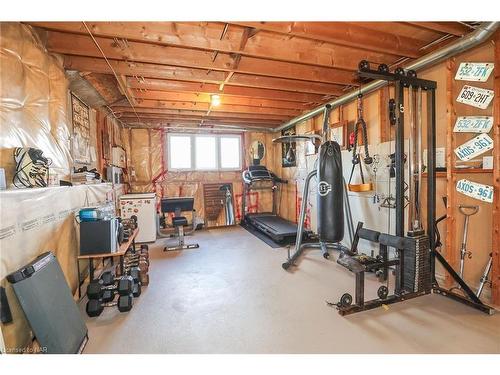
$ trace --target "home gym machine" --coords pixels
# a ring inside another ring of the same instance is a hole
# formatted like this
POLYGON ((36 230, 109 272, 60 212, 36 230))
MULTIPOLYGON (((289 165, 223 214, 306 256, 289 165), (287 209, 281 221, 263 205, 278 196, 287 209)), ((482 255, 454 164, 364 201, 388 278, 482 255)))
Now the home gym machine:
POLYGON ((278 184, 285 184, 289 182, 280 178, 270 171, 263 165, 253 165, 248 167, 242 174, 244 185, 242 201, 243 224, 251 226, 271 238, 274 242, 281 243, 288 243, 294 240, 297 234, 297 225, 294 223, 277 215, 277 199, 276 195, 280 188, 278 184), (246 201, 248 193, 252 190, 258 189, 271 189, 272 193, 272 212, 251 213, 247 212, 247 205, 246 201))
POLYGON ((174 217, 172 217, 172 224, 175 229, 175 236, 178 240, 177 246, 166 246, 163 251, 172 251, 190 249, 199 248, 199 244, 185 244, 184 239, 185 234, 184 227, 189 225, 187 218, 181 215, 182 212, 192 211, 192 221, 191 228, 188 233, 189 234, 193 233, 197 229, 201 228, 201 225, 196 225, 195 222, 194 197, 178 197, 174 198, 161 198, 161 213, 174 213, 174 217))
POLYGON ((324 259, 329 257, 328 249, 334 249, 343 250, 341 243, 344 235, 344 213, 347 217, 348 231, 352 243, 353 238, 352 219, 345 181, 343 180, 341 151, 338 143, 330 139, 330 132, 328 120, 331 106, 326 104, 324 112, 322 135, 300 135, 284 136, 274 139, 274 143, 297 141, 310 141, 314 143, 319 139, 322 143, 319 149, 319 156, 315 163, 315 168, 306 176, 302 197, 301 207, 298 225, 298 230, 293 256, 288 248, 288 260, 282 264, 283 269, 288 270, 296 261, 306 248, 312 248, 321 249, 324 259), (316 177, 318 182, 317 189, 318 242, 302 243, 309 191, 310 181, 316 177))
POLYGON ((396 221, 395 235, 377 232, 359 227, 354 239, 361 238, 379 244, 382 255, 391 248, 395 249, 393 257, 379 257, 369 262, 347 256, 339 257, 338 262, 356 275, 354 305, 352 296, 346 292, 340 299, 336 306, 342 316, 402 301, 432 293, 443 295, 492 315, 494 309, 484 304, 459 275, 436 249, 435 217, 436 209, 436 176, 435 172, 436 126, 436 82, 417 78, 416 72, 411 70, 405 72, 401 67, 391 74, 385 64, 380 65, 377 70, 372 70, 367 60, 359 63, 359 77, 367 79, 383 79, 395 85, 395 123, 396 221), (377 292, 378 298, 368 301, 364 301, 364 273, 375 268, 381 269, 393 266, 395 276, 394 291, 390 295, 388 286, 389 278, 386 279, 387 285, 382 285, 377 292), (424 226, 421 208, 423 163, 422 156, 422 104, 424 92, 427 100, 427 117, 426 126, 428 155, 427 166, 427 210, 426 231, 424 226), (404 169, 404 115, 406 111, 408 117, 410 130, 407 163, 409 180, 408 185, 409 198, 408 217, 408 230, 405 236, 405 203, 404 190, 405 186, 404 169), (435 276, 435 266, 436 258, 459 285, 464 295, 459 294, 439 286, 435 276), (408 96, 408 108, 404 104, 405 91, 408 96))

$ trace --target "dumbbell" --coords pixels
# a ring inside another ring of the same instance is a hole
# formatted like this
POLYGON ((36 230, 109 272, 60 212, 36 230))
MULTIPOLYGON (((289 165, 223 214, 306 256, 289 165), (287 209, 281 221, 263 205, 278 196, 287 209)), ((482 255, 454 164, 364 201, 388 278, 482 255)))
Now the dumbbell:
MULTIPOLYGON (((100 277, 101 282, 102 280, 103 285, 108 286, 114 284, 115 281, 119 281, 121 274, 122 273, 116 273, 115 271, 116 276, 110 271, 105 271, 100 277)), ((128 272, 127 271, 126 276, 130 276, 133 278, 133 282, 135 283, 140 282, 140 272, 138 268, 133 268, 129 270, 132 272, 128 272)), ((117 269, 120 269, 120 266, 118 264, 117 269)))
POLYGON ((140 268, 144 268, 146 272, 149 268, 149 262, 146 260, 142 258, 138 257, 125 257, 124 260, 125 265, 129 266, 139 266, 140 268))
POLYGON ((147 273, 149 269, 149 266, 147 262, 141 260, 135 261, 136 260, 129 261, 125 260, 122 265, 126 268, 137 267, 139 268, 141 272, 145 272, 147 273))
MULTIPOLYGON (((141 285, 145 286, 149 285, 149 276, 147 272, 142 270, 138 267, 124 267, 124 270, 126 275, 130 275, 136 279, 136 275, 138 274, 138 278, 141 284, 141 285)), ((120 264, 115 267, 115 274, 118 276, 122 276, 120 264)))
POLYGON ((95 280, 89 283, 87 287, 87 295, 89 299, 98 299, 102 298, 106 290, 116 291, 120 295, 129 295, 132 291, 134 283, 132 276, 123 276, 119 278, 117 285, 103 285, 102 280, 95 280))
POLYGON ((126 252, 125 257, 130 258, 141 258, 148 261, 149 263, 149 254, 147 251, 143 253, 142 252, 129 249, 130 250, 126 252))
POLYGON ((131 255, 127 256, 127 254, 124 258, 125 261, 130 263, 131 262, 145 262, 149 267, 149 263, 150 263, 148 258, 141 255, 142 256, 136 255, 131 255))
MULTIPOLYGON (((135 267, 135 268, 130 269, 126 276, 129 276, 133 278, 133 282, 132 291, 133 297, 139 297, 141 293, 141 280, 140 273, 139 269, 135 267)), ((105 286, 112 285, 115 281, 119 281, 122 277, 115 277, 110 270, 102 274, 100 278, 105 286)), ((118 269, 120 268, 118 264, 118 269)))
POLYGON ((133 298, 131 294, 127 295, 121 295, 117 301, 106 303, 101 299, 91 299, 87 302, 86 309, 88 316, 93 317, 98 316, 104 311, 104 307, 108 307, 117 306, 120 312, 129 312, 132 308, 132 302, 133 298))

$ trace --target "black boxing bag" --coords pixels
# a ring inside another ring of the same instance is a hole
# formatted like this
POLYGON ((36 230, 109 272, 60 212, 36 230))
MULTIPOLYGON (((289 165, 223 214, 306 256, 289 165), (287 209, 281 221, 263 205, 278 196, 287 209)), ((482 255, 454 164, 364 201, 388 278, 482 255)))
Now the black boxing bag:
POLYGON ((339 242, 343 239, 344 231, 343 190, 343 178, 341 152, 339 144, 334 141, 327 141, 320 146, 317 168, 318 189, 317 194, 318 232, 319 241, 332 243, 339 242))

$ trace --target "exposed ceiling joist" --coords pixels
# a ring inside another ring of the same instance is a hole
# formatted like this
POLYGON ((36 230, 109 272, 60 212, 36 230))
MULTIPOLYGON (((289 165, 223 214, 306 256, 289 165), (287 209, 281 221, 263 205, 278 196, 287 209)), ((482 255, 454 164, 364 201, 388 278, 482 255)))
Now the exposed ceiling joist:
POLYGON ((338 22, 338 27, 332 27, 331 22, 231 22, 234 24, 250 27, 286 35, 291 35, 296 37, 307 38, 335 44, 363 49, 366 56, 369 50, 395 56, 401 56, 415 58, 420 56, 418 51, 422 43, 418 40, 387 33, 374 32, 368 28, 358 26, 353 23, 338 22))
MULTIPOLYGON (((251 26, 233 26, 221 39, 216 32, 220 32, 220 24, 212 23, 203 27, 193 23, 175 23, 175 27, 169 22, 148 23, 140 22, 93 22, 88 24, 92 29, 94 35, 105 38, 120 38, 132 42, 136 42, 210 51, 210 59, 213 63, 220 58, 220 54, 239 53, 245 56, 304 64, 308 64, 341 69, 356 70, 357 60, 366 59, 379 63, 390 63, 398 57, 407 54, 396 53, 391 55, 338 45, 324 41, 320 42, 305 38, 300 38, 289 40, 286 36, 266 31, 257 34, 258 29, 251 26), (282 48, 285 42, 288 48, 282 48)), ((50 30, 85 35, 85 31, 79 23, 65 22, 37 22, 32 25, 50 30)), ((415 44, 413 52, 409 57, 417 57, 419 45, 415 44)), ((370 30, 364 30, 368 34, 370 30)))
POLYGON ((143 90, 174 91, 197 93, 216 94, 232 95, 237 96, 270 99, 303 102, 319 102, 324 99, 324 95, 279 90, 237 86, 225 85, 222 94, 219 90, 219 85, 210 83, 168 80, 158 79, 144 79, 140 80, 135 78, 129 78, 127 83, 129 87, 143 90))
MULTIPOLYGON (((133 94, 139 104, 143 100, 152 100, 156 99, 160 100, 193 102, 195 103, 200 102, 211 103, 211 96, 208 94, 201 94, 186 93, 171 91, 148 91, 144 92, 138 91, 134 91, 133 94)), ((286 101, 255 98, 249 98, 234 96, 230 96, 220 95, 222 105, 223 104, 238 105, 245 105, 255 107, 282 108, 301 110, 307 109, 307 106, 302 103, 286 101)))
MULTIPOLYGON (((319 82, 324 82, 347 85, 357 83, 354 72, 339 69, 293 63, 243 56, 238 60, 238 55, 220 53, 216 61, 212 61, 210 52, 175 47, 133 42, 128 42, 126 48, 109 38, 96 38, 104 53, 109 59, 160 64, 175 66, 234 72, 319 82), (234 62, 238 62, 237 67, 234 62)), ((72 55, 92 57, 101 57, 101 53, 96 48, 91 38, 83 35, 70 34, 57 32, 48 32, 47 48, 52 52, 72 55)))
POLYGON ((408 22, 409 24, 423 28, 429 30, 435 31, 446 34, 450 34, 456 36, 462 36, 470 32, 471 28, 457 22, 408 22))
MULTIPOLYGON (((211 109, 214 112, 250 113, 269 114, 275 114, 293 117, 301 113, 301 111, 292 109, 285 109, 261 107, 255 107, 243 105, 234 105, 222 104, 211 109)), ((208 111, 211 103, 203 103, 199 102, 195 103, 191 102, 183 102, 160 100, 142 100, 137 103, 136 108, 159 108, 185 110, 203 110, 208 111)))
MULTIPOLYGON (((202 69, 179 67, 146 63, 129 62, 116 60, 108 60, 117 73, 129 76, 137 76, 149 78, 181 80, 197 82, 206 82, 219 84, 225 80, 227 75, 226 72, 202 69)), ((231 82, 227 85, 273 89, 287 91, 333 95, 339 95, 343 93, 341 85, 321 82, 313 82, 294 79, 290 79, 235 73, 231 78, 231 82)), ((64 65, 65 69, 112 74, 104 59, 80 56, 65 56, 64 65)))
MULTIPOLYGON (((246 113, 239 113, 218 111, 215 116, 218 117, 225 117, 232 118, 236 117, 242 120, 252 120, 256 119, 275 120, 282 121, 290 116, 289 115, 277 114, 246 113)), ((206 110, 204 108, 192 110, 165 109, 163 108, 137 108, 138 112, 142 115, 148 114, 157 115, 159 114, 167 116, 172 115, 190 115, 197 116, 204 115, 206 110)), ((128 106, 114 106, 113 108, 114 112, 121 116, 127 113, 132 113, 132 108, 128 106)))

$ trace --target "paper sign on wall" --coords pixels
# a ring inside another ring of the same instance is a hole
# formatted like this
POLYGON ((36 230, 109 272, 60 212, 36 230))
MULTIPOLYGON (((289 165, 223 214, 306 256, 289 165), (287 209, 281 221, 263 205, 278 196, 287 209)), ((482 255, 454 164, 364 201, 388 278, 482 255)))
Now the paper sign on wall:
POLYGON ((470 86, 466 85, 465 84, 456 100, 458 102, 478 108, 482 109, 486 109, 488 107, 494 96, 494 92, 491 90, 470 86))
POLYGON ((494 63, 480 63, 462 62, 459 67, 456 74, 455 79, 456 80, 476 81, 483 82, 487 81, 490 75, 494 68, 494 63))
POLYGON ((458 147, 454 150, 456 155, 463 161, 467 161, 493 148, 493 140, 486 134, 481 134, 476 137, 470 140, 458 147))
POLYGON ((493 202, 493 194, 494 190, 493 186, 486 185, 470 181, 466 179, 462 179, 457 182, 456 190, 461 193, 472 198, 486 202, 491 203, 493 202))
POLYGON ((493 125, 493 116, 463 116, 457 118, 453 132, 474 133, 489 133, 493 125))

